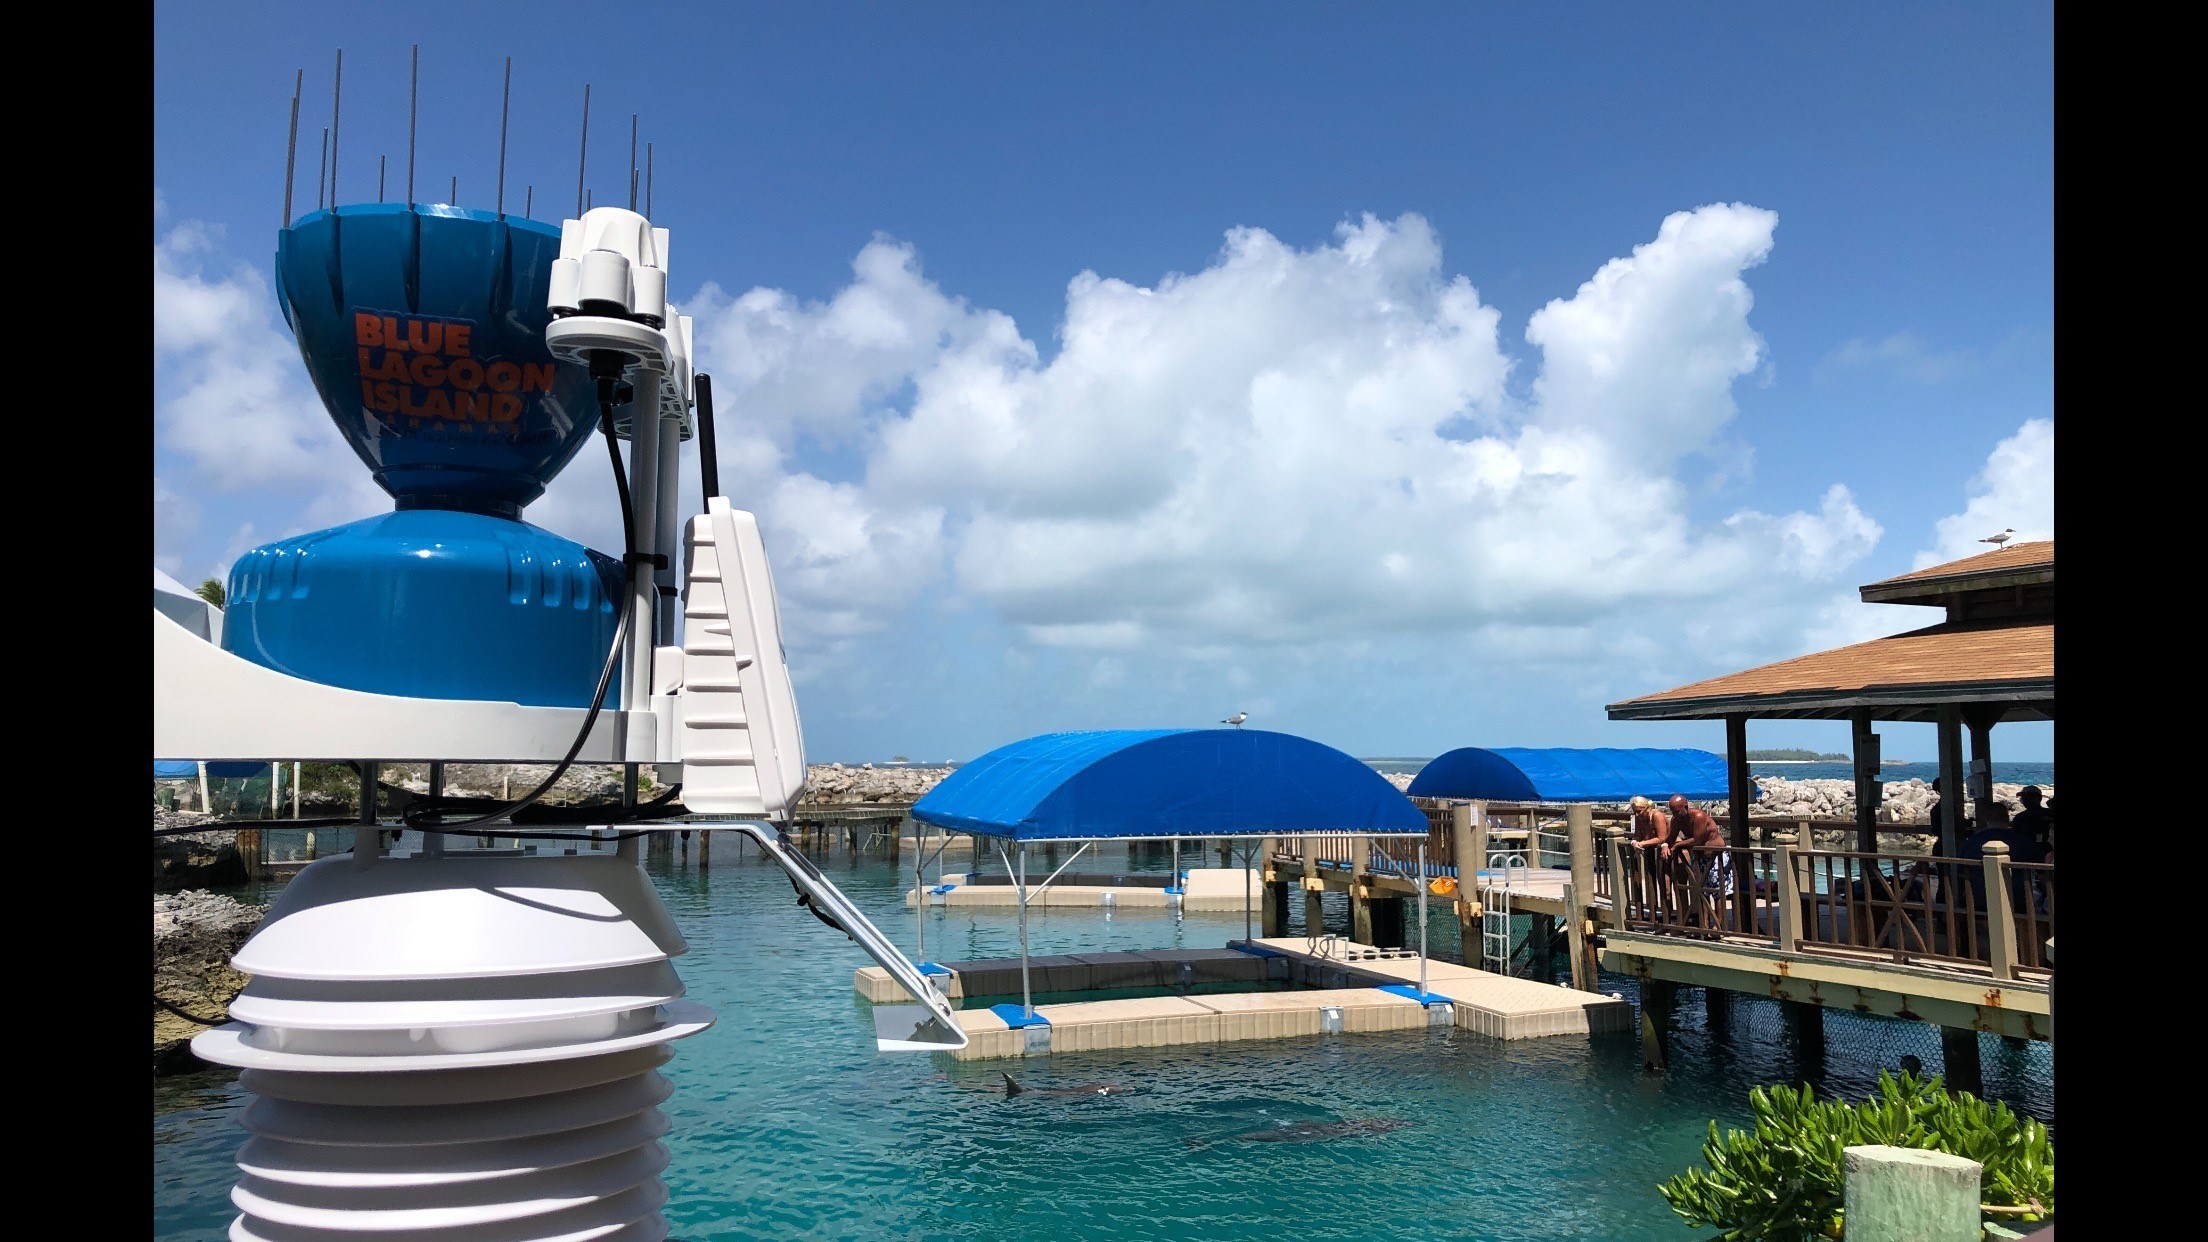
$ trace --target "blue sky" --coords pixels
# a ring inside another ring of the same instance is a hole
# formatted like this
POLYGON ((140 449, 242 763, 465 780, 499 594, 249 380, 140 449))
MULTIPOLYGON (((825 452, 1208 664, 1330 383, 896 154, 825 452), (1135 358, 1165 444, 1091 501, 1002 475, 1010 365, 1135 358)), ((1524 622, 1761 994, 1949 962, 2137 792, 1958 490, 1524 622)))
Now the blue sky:
MULTIPOLYGON (((196 580, 256 542, 378 509, 298 374, 267 289, 293 71, 303 68, 301 210, 307 207, 336 48, 346 51, 338 198, 373 199, 378 154, 402 195, 408 44, 424 45, 418 197, 488 206, 496 164, 501 57, 516 58, 508 208, 534 183, 539 219, 572 213, 581 84, 593 83, 591 185, 609 201, 623 193, 629 113, 656 147, 655 222, 674 230, 674 293, 698 319, 702 361, 722 386, 727 490, 767 522, 815 758, 960 757, 1047 728, 1206 723, 1233 711, 1361 753, 1428 754, 1457 744, 1714 745, 1716 726, 1609 724, 1601 703, 1924 621, 1910 611, 1851 603, 1853 586, 1963 551, 2002 526, 2052 533, 2051 7, 2038 5, 1538 9, 1440 5, 778 6, 637 10, 611 28, 587 5, 164 6, 156 13, 156 560, 196 580)), ((611 539, 603 482, 579 462, 530 517, 602 547, 611 539)), ((1753 743, 1844 746, 1843 726, 1772 722, 1753 743)), ((2012 725, 1995 738, 2006 757, 2050 757, 2052 727, 2012 725)), ((1891 728, 1888 756, 1930 757, 1929 729, 1891 728)))

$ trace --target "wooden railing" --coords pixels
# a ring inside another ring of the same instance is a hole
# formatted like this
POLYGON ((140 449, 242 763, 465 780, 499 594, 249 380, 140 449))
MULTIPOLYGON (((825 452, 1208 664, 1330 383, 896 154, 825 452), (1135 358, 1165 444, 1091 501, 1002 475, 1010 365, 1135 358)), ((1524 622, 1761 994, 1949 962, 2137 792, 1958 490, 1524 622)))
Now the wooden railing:
POLYGON ((1678 853, 1668 860, 1658 858, 1656 851, 1622 846, 1614 864, 1625 898, 1613 906, 1621 910, 1623 928, 1702 938, 1770 935, 1776 907, 1776 856, 1773 848, 1728 849, 1706 853, 1678 853))
POLYGON ((2047 978, 2053 966, 2045 947, 2054 935, 2054 875, 2052 865, 2011 862, 2002 843, 1988 844, 1983 860, 1799 849, 1791 833, 1780 835, 1776 846, 1675 855, 1668 862, 1615 836, 1605 843, 1619 891, 1609 914, 1612 928, 1706 939, 1736 937, 1760 941, 1788 952, 1878 957, 1899 964, 1988 970, 1998 980, 2047 978))

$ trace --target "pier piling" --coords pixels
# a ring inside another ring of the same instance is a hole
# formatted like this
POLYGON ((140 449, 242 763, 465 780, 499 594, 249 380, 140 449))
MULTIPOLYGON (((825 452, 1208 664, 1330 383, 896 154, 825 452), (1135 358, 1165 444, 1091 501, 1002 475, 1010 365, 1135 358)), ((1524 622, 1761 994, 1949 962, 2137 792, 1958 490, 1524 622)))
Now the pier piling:
POLYGON ((1644 1069, 1660 1073, 1666 1071, 1670 1020, 1676 997, 1676 984, 1661 980, 1643 979, 1641 989, 1640 1039, 1644 1069))
POLYGON ((1975 1094, 1982 1094, 1982 1066, 1978 1031, 1973 1029, 1941 1027, 1942 1056, 1942 1075, 1945 1086, 1952 1091, 1965 1091, 1975 1094))

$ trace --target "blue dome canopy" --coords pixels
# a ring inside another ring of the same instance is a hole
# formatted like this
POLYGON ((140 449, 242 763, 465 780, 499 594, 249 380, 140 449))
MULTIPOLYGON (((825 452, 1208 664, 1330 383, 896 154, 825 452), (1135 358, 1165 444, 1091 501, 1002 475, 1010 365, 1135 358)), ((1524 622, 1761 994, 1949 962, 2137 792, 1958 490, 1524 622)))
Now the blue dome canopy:
POLYGON ((1728 783, 1724 757, 1699 749, 1457 748, 1432 760, 1417 774, 1408 790, 1408 796, 1528 802, 1625 802, 1639 794, 1660 801, 1675 793, 1700 802, 1728 797, 1728 783))
POLYGON ((1069 841, 1152 837, 1253 836, 1319 832, 1425 836, 1425 815, 1382 776, 1350 755, 1307 739, 1258 729, 1085 731, 1039 735, 998 748, 954 771, 914 806, 911 818, 940 828, 1019 841, 1069 841))

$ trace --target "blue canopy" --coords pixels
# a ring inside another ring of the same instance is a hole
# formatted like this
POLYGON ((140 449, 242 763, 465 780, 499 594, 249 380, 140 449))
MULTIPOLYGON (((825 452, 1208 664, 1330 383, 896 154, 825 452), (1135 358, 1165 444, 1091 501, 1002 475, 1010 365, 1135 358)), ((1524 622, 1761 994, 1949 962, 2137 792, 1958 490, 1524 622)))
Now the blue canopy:
POLYGON ((1433 759, 1417 775, 1407 791, 1410 796, 1528 802, 1625 802, 1637 794, 1661 801, 1675 793, 1699 801, 1724 799, 1729 793, 1724 757, 1700 749, 1543 748, 1459 748, 1433 759))
MULTIPOLYGON (((214 761, 207 764, 207 771, 209 778, 256 777, 267 774, 270 764, 250 761, 214 761)), ((155 760, 153 779, 193 779, 198 775, 198 762, 190 760, 155 760)))
POLYGON ((1384 778, 1346 753, 1304 738, 1274 732, 1223 728, 1194 730, 1118 730, 1045 734, 1003 746, 957 769, 914 805, 911 818, 945 829, 1021 841, 1162 837, 1283 835, 1307 832, 1349 832, 1373 835, 1426 835, 1424 814, 1384 778))

